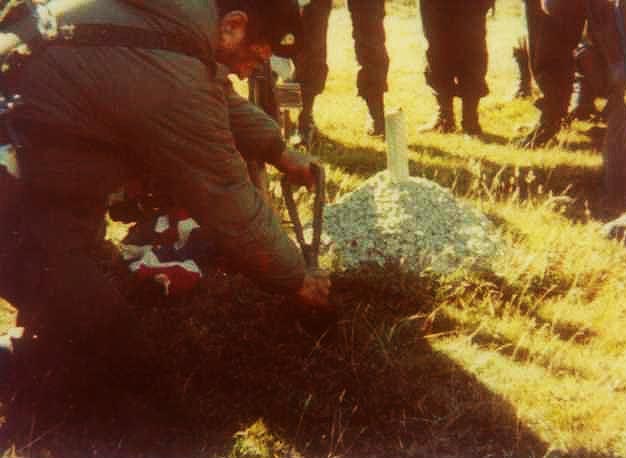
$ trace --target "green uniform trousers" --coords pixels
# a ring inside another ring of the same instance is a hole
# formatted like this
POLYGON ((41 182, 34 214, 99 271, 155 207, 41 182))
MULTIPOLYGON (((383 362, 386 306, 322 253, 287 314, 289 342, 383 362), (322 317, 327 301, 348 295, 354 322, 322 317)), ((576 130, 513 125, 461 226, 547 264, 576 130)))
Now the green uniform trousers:
POLYGON ((426 82, 433 90, 436 97, 449 98, 455 96, 466 98, 479 98, 488 94, 488 88, 485 80, 488 62, 488 54, 486 42, 486 14, 490 5, 484 1, 461 3, 456 0, 420 0, 420 9, 423 31, 428 44, 426 55, 427 65, 425 71, 426 82))

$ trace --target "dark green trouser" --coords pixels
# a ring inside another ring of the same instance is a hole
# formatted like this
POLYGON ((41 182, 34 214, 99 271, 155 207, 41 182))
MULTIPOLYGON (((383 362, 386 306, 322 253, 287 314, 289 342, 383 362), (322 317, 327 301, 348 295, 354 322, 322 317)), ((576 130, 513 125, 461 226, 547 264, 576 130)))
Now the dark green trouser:
POLYGON ((531 71, 543 95, 543 100, 541 105, 542 121, 549 124, 560 123, 566 114, 572 89, 575 65, 573 56, 573 52, 581 38, 584 25, 584 16, 578 17, 560 17, 548 16, 541 8, 541 0, 525 0, 531 71))
POLYGON ((303 42, 303 47, 296 60, 296 80, 300 83, 304 97, 313 97, 323 93, 328 73, 327 56, 327 36, 329 16, 332 8, 332 0, 312 0, 310 4, 304 7, 302 16, 304 37, 303 42))
POLYGON ((378 97, 387 91, 387 77, 389 66, 389 58, 386 50, 385 41, 386 40, 384 26, 385 9, 384 0, 348 0, 348 7, 351 15, 353 26, 353 36, 355 43, 355 53, 360 67, 357 77, 357 84, 358 94, 365 99, 378 97))
POLYGON ((626 27, 625 11, 623 7, 619 10, 614 9, 614 3, 597 0, 589 3, 589 10, 591 14, 589 27, 594 45, 598 46, 606 66, 608 79, 607 126, 604 143, 603 153, 604 159, 604 183, 610 201, 622 209, 626 206, 626 107, 624 103, 624 92, 626 88, 626 43, 621 31, 626 27))
MULTIPOLYGON (((122 296, 119 289, 105 274, 92 254, 102 240, 104 233, 104 217, 106 210, 106 199, 111 190, 120 187, 130 176, 130 172, 121 161, 111 156, 110 152, 87 141, 73 141, 45 147, 38 145, 21 150, 20 163, 22 175, 20 196, 16 196, 20 210, 9 226, 2 226, 0 238, 0 296, 4 296, 18 308, 19 322, 33 332, 47 336, 51 334, 82 341, 94 333, 120 329, 113 323, 129 321, 130 308, 122 296)), ((32 127, 21 131, 43 140, 50 134, 45 129, 32 127)))
MULTIPOLYGON (((382 95, 387 89, 387 79, 389 60, 385 45, 385 34, 383 21, 385 15, 384 0, 349 0, 348 4, 353 24, 353 37, 355 41, 355 53, 360 67, 357 77, 357 87, 359 95, 365 98, 372 96, 382 95)), ((326 58, 328 21, 332 6, 332 0, 312 0, 310 4, 305 7, 303 13, 303 25, 305 37, 303 50, 296 60, 296 78, 302 87, 303 95, 317 96, 324 90, 328 69, 326 58)))
POLYGON ((428 48, 426 53, 427 65, 425 72, 426 81, 438 97, 449 98, 455 96, 476 99, 484 96, 489 92, 485 79, 487 71, 488 57, 486 42, 486 20, 487 6, 482 4, 478 6, 456 5, 449 6, 445 0, 420 0, 420 9, 423 31, 428 43, 428 48))

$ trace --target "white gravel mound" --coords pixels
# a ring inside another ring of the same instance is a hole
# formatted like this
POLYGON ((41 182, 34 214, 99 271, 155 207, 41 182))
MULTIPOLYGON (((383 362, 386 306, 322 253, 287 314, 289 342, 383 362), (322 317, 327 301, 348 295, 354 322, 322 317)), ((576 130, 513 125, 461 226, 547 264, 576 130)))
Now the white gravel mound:
POLYGON ((429 270, 438 274, 450 273, 461 267, 488 269, 492 261, 501 251, 501 241, 492 223, 480 212, 468 205, 457 200, 450 191, 427 179, 413 177, 403 183, 393 183, 387 171, 374 175, 352 192, 343 196, 334 204, 326 206, 324 214, 324 231, 322 239, 325 248, 336 256, 340 269, 354 269, 364 264, 383 266, 391 264, 399 266, 405 271, 418 272, 429 270))

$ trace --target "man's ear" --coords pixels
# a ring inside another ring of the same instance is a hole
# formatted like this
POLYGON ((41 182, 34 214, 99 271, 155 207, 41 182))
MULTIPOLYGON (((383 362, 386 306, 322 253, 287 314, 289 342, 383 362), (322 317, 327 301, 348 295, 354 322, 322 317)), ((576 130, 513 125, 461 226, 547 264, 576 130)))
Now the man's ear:
POLYGON ((227 13, 222 17, 220 23, 221 27, 224 32, 231 32, 240 29, 245 31, 248 23, 248 15, 243 11, 238 10, 234 10, 227 13))

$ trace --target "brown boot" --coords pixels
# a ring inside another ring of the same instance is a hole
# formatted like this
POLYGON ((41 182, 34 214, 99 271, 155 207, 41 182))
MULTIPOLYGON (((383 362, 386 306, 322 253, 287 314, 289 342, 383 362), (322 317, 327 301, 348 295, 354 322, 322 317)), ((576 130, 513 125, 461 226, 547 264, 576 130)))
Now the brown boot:
POLYGON ((317 129, 314 121, 313 112, 314 102, 317 95, 304 93, 302 95, 302 109, 298 118, 298 123, 297 130, 290 140, 290 142, 296 146, 302 146, 309 150, 310 150, 315 136, 317 132, 317 129))
POLYGON ((479 122, 478 112, 479 98, 471 97, 467 97, 463 99, 463 103, 462 114, 463 112, 462 126, 463 132, 469 135, 473 136, 482 135, 482 129, 479 122))
POLYGON ((417 129, 419 133, 427 133, 431 132, 442 133, 451 133, 456 130, 455 117, 454 117, 452 97, 437 97, 438 109, 436 116, 431 122, 417 129))

